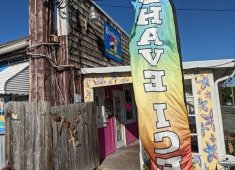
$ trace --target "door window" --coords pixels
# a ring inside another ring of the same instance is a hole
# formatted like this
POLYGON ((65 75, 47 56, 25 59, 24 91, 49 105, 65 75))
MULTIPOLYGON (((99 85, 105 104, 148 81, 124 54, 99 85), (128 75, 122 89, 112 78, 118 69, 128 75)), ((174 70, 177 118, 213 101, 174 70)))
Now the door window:
MULTIPOLYGON (((222 118, 223 128, 224 135, 225 151, 227 155, 231 155, 235 156, 235 124, 234 126, 235 120, 235 106, 233 101, 235 96, 234 95, 235 87, 226 87, 220 90, 221 109, 222 118)), ((230 170, 235 170, 235 166, 231 167, 230 166, 230 170)))
POLYGON ((125 144, 125 133, 124 119, 124 110, 123 106, 124 102, 124 96, 122 91, 115 91, 114 89, 113 94, 113 102, 114 110, 115 120, 116 138, 116 148, 118 149, 124 146, 125 144))
POLYGON ((123 140, 122 139, 122 127, 121 112, 121 102, 120 97, 115 97, 114 101, 115 105, 116 123, 116 131, 117 137, 116 135, 117 141, 123 140))
POLYGON ((194 79, 185 79, 184 81, 184 85, 186 101, 186 105, 188 113, 189 126, 191 133, 191 144, 192 152, 195 153, 199 153, 199 146, 198 148, 199 140, 199 135, 198 130, 199 128, 197 123, 198 123, 196 114, 195 113, 195 97, 194 92, 192 87, 193 82, 191 81, 194 79))
POLYGON ((102 127, 106 127, 107 126, 107 122, 105 112, 105 92, 104 88, 96 88, 95 91, 95 95, 94 100, 95 98, 95 103, 97 115, 98 127, 100 128, 102 127))
POLYGON ((134 99, 134 95, 133 88, 131 84, 129 86, 129 84, 124 86, 125 104, 125 114, 126 112, 125 117, 126 123, 127 123, 131 122, 136 121, 136 107, 134 99))

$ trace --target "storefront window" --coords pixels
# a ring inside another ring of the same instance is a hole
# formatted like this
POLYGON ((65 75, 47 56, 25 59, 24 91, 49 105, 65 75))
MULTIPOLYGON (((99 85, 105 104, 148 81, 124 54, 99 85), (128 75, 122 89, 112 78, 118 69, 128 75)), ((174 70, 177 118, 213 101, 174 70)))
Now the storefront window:
POLYGON ((191 142, 192 152, 195 153, 199 153, 198 142, 198 134, 197 125, 197 121, 195 113, 195 106, 194 101, 195 99, 192 86, 192 79, 185 79, 184 81, 184 85, 186 100, 186 105, 188 113, 189 126, 191 133, 191 142))
MULTIPOLYGON (((226 87, 222 89, 221 89, 220 93, 221 107, 222 120, 224 133, 225 147, 226 154, 235 156, 235 124, 234 126, 235 120, 235 107, 234 102, 230 102, 234 100, 235 96, 234 94, 235 88, 231 87, 226 87)), ((235 166, 231 167, 230 166, 230 170, 235 170, 235 166)))

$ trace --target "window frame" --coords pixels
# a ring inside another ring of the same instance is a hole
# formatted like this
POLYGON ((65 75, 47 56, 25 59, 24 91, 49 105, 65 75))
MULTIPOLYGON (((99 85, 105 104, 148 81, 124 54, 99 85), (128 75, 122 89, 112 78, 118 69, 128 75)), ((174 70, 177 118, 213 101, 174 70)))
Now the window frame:
MULTIPOLYGON (((192 74, 187 74, 189 75, 184 75, 184 81, 189 79, 190 81, 191 79, 192 91, 192 96, 190 95, 191 96, 186 96, 186 91, 184 91, 185 99, 185 101, 187 97, 189 97, 193 98, 194 110, 194 115, 189 115, 191 114, 187 113, 188 117, 191 117, 195 116, 196 124, 197 133, 190 133, 190 136, 197 136, 198 148, 198 153, 192 151, 192 155, 199 155, 203 160, 202 155, 202 145, 201 140, 202 142, 201 127, 198 113, 198 109, 197 104, 198 98, 196 94, 196 90, 195 86, 196 84, 195 80, 196 76, 192 74)), ((202 169, 204 169, 204 165, 202 160, 202 169)))
POLYGON ((105 113, 105 103, 104 105, 105 99, 105 91, 104 87, 98 87, 94 89, 94 101, 95 105, 94 105, 96 108, 97 124, 98 128, 103 128, 107 127, 107 119, 106 119, 107 117, 105 113), (98 98, 98 101, 96 101, 96 98, 98 98))

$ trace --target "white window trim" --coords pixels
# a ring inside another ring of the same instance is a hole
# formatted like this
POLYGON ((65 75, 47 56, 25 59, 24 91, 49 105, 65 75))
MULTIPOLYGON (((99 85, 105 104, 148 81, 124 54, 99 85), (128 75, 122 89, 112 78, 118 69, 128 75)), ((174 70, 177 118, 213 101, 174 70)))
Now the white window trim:
MULTIPOLYGON (((117 93, 115 94, 121 93, 122 99, 120 105, 124 105, 125 98, 124 93, 123 91, 117 90, 113 90, 113 106, 114 122, 114 127, 115 141, 115 145, 116 149, 120 149, 121 148, 117 148, 117 131, 116 127, 117 129, 116 124, 116 116, 114 112, 115 108, 116 107, 114 102, 115 100, 114 101, 115 93, 117 93)), ((128 145, 126 143, 126 131, 125 122, 122 122, 123 121, 125 121, 125 117, 122 117, 123 115, 121 114, 121 122, 122 131, 122 135, 124 142, 124 146, 128 145)), ((122 113, 125 114, 125 107, 124 107, 121 113, 122 113)))
POLYGON ((97 124, 98 128, 102 128, 107 127, 107 121, 105 113, 105 108, 104 104, 105 96, 105 92, 104 88, 101 87, 99 90, 98 88, 94 94, 94 96, 95 94, 94 99, 96 98, 96 94, 99 98, 98 108, 99 106, 101 110, 101 113, 99 113, 99 109, 95 108, 97 109, 97 114, 96 112, 97 118, 97 124), (101 101, 102 99, 102 103, 101 101))
MULTIPOLYGON (((198 153, 192 152, 192 155, 197 155, 201 156, 201 160, 203 159, 202 154, 203 154, 202 143, 201 126, 198 113, 199 113, 198 110, 197 104, 198 98, 196 94, 196 90, 195 85, 196 87, 195 77, 197 77, 193 74, 187 74, 189 75, 184 75, 184 80, 189 79, 191 79, 192 85, 192 92, 193 96, 188 96, 190 97, 194 97, 194 107, 196 122, 197 133, 196 134, 197 134, 198 142, 198 148, 199 152, 198 153)), ((204 163, 202 160, 202 170, 204 170, 204 163)), ((191 133, 193 134, 189 134, 193 136, 195 133, 191 133)), ((190 116, 189 114, 188 116, 190 116)))

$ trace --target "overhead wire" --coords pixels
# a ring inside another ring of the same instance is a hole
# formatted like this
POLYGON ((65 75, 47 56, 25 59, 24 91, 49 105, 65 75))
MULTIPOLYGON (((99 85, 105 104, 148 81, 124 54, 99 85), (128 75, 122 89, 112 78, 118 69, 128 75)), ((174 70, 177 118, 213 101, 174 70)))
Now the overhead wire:
MULTIPOLYGON (((203 11, 218 12, 235 12, 235 9, 216 9, 200 8, 176 8, 177 11, 203 11)), ((118 8, 133 8, 132 6, 118 5, 103 4, 98 2, 97 4, 100 6, 104 6, 118 8)))
POLYGON ((198 8, 200 9, 186 8, 179 8, 175 10, 182 11, 202 11, 217 12, 235 12, 235 9, 210 9, 204 8, 206 9, 200 8, 202 9, 198 8))

